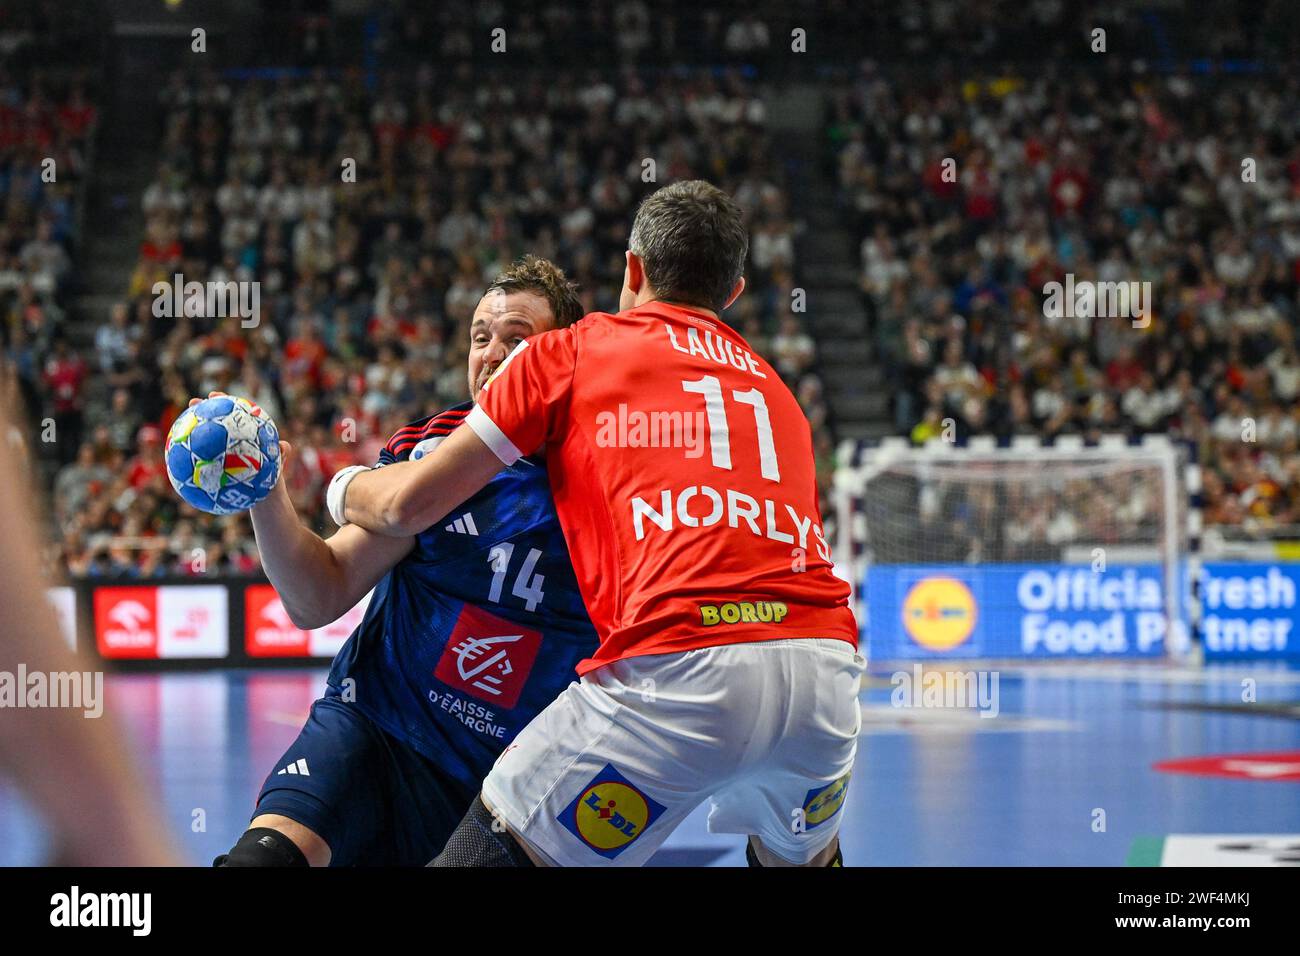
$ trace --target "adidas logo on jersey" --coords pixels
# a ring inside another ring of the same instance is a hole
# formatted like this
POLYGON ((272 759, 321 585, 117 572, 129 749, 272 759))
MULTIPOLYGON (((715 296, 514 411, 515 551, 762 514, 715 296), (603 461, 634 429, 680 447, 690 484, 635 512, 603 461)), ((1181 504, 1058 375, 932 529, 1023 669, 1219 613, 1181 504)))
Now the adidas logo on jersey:
POLYGON ((466 512, 465 514, 454 521, 445 526, 444 530, 455 533, 466 534, 477 537, 479 533, 473 519, 472 513, 466 512))
POLYGON ((310 775, 305 758, 299 758, 298 760, 290 764, 286 767, 278 771, 277 775, 291 774, 294 775, 310 775))

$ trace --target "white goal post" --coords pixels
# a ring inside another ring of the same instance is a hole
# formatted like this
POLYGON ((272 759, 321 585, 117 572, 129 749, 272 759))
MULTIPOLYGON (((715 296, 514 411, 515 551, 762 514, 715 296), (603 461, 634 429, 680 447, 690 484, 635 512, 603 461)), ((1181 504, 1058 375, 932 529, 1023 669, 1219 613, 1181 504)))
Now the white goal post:
POLYGON ((1189 484, 1196 469, 1187 465, 1184 447, 1156 434, 1134 443, 1122 436, 1105 436, 1094 445, 1077 436, 1061 436, 1049 444, 1034 436, 1019 436, 1002 446, 989 437, 974 437, 965 446, 935 439, 918 448, 901 438, 842 444, 835 479, 835 557, 855 588, 855 606, 869 655, 879 659, 947 658, 1016 659, 1183 657, 1189 652, 1189 484))

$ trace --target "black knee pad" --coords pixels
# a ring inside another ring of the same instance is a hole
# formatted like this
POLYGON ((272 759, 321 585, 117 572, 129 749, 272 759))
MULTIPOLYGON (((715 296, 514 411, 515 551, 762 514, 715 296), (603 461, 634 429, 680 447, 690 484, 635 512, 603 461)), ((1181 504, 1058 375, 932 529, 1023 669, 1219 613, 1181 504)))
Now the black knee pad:
POLYGON ((247 830, 228 853, 217 857, 213 862, 213 867, 309 867, 309 862, 295 843, 282 833, 270 828, 259 827, 247 830))
MULTIPOLYGON (((763 866, 757 857, 753 840, 748 840, 746 844, 746 859, 749 867, 757 867, 761 868, 763 866)), ((843 867, 843 861, 840 845, 837 843, 835 854, 825 865, 827 867, 843 867)))
POLYGON ((451 835, 441 853, 428 865, 435 867, 529 867, 535 866, 514 837, 492 814, 483 803, 480 796, 476 796, 466 815, 451 835))

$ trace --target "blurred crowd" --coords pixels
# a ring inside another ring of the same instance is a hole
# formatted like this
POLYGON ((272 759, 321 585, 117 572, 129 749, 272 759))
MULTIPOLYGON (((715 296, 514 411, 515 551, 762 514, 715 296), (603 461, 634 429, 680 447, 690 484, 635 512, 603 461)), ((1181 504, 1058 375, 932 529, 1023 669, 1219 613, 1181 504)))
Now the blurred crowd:
POLYGON ((6 363, 15 367, 26 398, 35 399, 46 390, 58 410, 73 373, 63 362, 68 355, 65 339, 66 300, 72 269, 71 251, 77 238, 79 201, 85 176, 86 159, 97 120, 96 108, 87 100, 84 81, 77 74, 50 76, 37 71, 12 71, 0 60, 0 341, 4 342, 6 363))
POLYGON ((872 476, 862 500, 872 559, 877 562, 909 564, 936 562, 955 564, 1060 562, 1063 551, 1075 545, 1074 562, 1095 560, 1094 546, 1150 546, 1162 542, 1167 514, 1160 467, 1150 461, 1092 461, 1064 455, 1045 468, 1040 462, 974 463, 957 458, 939 459, 918 467, 900 465, 884 469, 872 476))
POLYGON ((555 70, 501 78, 456 67, 440 74, 426 64, 369 87, 358 73, 316 70, 309 77, 228 81, 212 73, 173 75, 158 94, 162 121, 156 173, 140 198, 146 226, 126 295, 97 326, 90 355, 49 350, 46 368, 68 362, 59 423, 62 462, 53 486, 60 563, 71 575, 141 576, 256 573, 258 557, 246 518, 210 518, 182 505, 168 485, 161 454, 165 431, 190 397, 216 389, 247 396, 268 411, 297 451, 285 475, 293 500, 310 526, 329 530, 322 494, 335 470, 355 462, 372 463, 383 443, 405 423, 467 398, 468 320, 491 278, 524 252, 552 258, 579 284, 587 310, 616 310, 628 230, 638 200, 662 183, 704 176, 731 192, 746 210, 753 239, 748 289, 727 318, 800 389, 829 461, 830 441, 811 341, 789 309, 796 237, 779 174, 770 164, 763 103, 753 83, 737 72, 607 77, 555 70), (186 282, 259 282, 260 313, 255 327, 237 317, 159 317, 152 289, 180 274, 186 282))
POLYGON ((1045 435, 1167 432, 1196 444, 1204 475, 1206 522, 1258 532, 1300 524, 1300 361, 1296 339, 1300 316, 1300 74, 1291 69, 1260 77, 1152 75, 1119 67, 1070 73, 1001 71, 961 80, 882 73, 867 64, 835 90, 829 115, 844 209, 861 238, 861 281, 875 353, 890 376, 892 426, 917 442, 950 434, 1045 435), (1073 315, 1050 307, 1049 282, 1149 282, 1148 314, 1073 315))
MULTIPOLYGON (((523 6, 488 0, 468 4, 428 4, 421 0, 391 0, 375 7, 385 56, 402 58, 403 67, 429 61, 469 60, 482 67, 500 56, 482 39, 500 27, 512 59, 545 66, 565 56, 607 72, 632 64, 672 69, 674 64, 740 63, 805 82, 828 66, 854 62, 861 57, 907 61, 929 70, 938 64, 1003 63, 1015 61, 1097 63, 1091 44, 1094 29, 1106 30, 1106 52, 1119 59, 1156 61, 1176 53, 1226 59, 1266 56, 1280 63, 1300 52, 1300 12, 1290 0, 1231 0, 1199 5, 1158 0, 1118 3, 1107 0, 896 0, 856 3, 851 0, 711 0, 707 3, 637 0, 540 0, 523 6)), ((333 53, 327 18, 319 18, 314 29, 273 30, 283 43, 294 43, 293 63, 316 63, 333 53)))
POLYGON ((135 202, 144 215, 135 266, 110 309, 77 319, 69 303, 88 270, 78 258, 78 225, 97 119, 92 85, 70 68, 49 76, 44 66, 73 56, 90 61, 88 37, 44 43, 64 30, 94 31, 93 17, 62 17, 51 0, 0 7, 0 315, 0 389, 32 412, 24 453, 52 491, 50 565, 75 577, 257 573, 257 556, 247 518, 210 519, 181 504, 168 485, 160 452, 167 427, 191 397, 217 388, 248 396, 269 411, 298 452, 285 480, 305 522, 328 532, 322 491, 338 467, 373 460, 385 439, 406 422, 466 398, 467 319, 493 275, 523 252, 550 257, 579 283, 588 310, 615 309, 628 228, 638 200, 664 182, 702 176, 733 193, 750 217, 749 289, 726 317, 789 381, 811 422, 823 491, 836 463, 813 337, 789 304, 800 274, 801 227, 768 129, 767 96, 791 82, 832 83, 826 113, 844 209, 861 240, 862 287, 876 359, 889 374, 893 427, 922 441, 951 425, 960 433, 1042 434, 1167 431, 1198 443, 1205 468, 1207 521, 1258 530, 1300 523, 1300 356, 1295 342, 1300 225, 1297 75, 1191 77, 1142 67, 1177 45, 1223 59, 1258 50, 1283 63, 1299 44, 1288 3, 1163 12, 1158 30, 1127 7, 1039 0, 968 5, 942 0, 854 7, 843 0, 653 6, 641 0, 542 3, 514 15, 501 3, 430 5, 398 0, 330 18, 268 5, 241 72, 177 72, 140 97, 157 120, 156 166, 135 202), (1074 279, 1152 283, 1150 325, 1123 318, 1053 318, 1043 311, 1044 283, 1074 279), (156 316, 155 283, 259 282, 260 319, 156 316), (1081 40, 1094 22, 1107 27, 1113 56, 1097 60, 1081 40), (893 57, 887 69, 865 64, 846 76, 824 68, 866 55, 893 57), (507 57, 483 39, 505 22, 507 57))
POLYGON ((0 453, 20 462, 24 471, 41 477, 41 454, 54 447, 87 373, 87 366, 69 340, 69 300, 76 283, 75 255, 80 235, 88 168, 92 161, 98 112, 91 98, 104 23, 90 0, 33 0, 29 3, 0 5, 0 404, 8 421, 8 433, 0 437, 0 453))

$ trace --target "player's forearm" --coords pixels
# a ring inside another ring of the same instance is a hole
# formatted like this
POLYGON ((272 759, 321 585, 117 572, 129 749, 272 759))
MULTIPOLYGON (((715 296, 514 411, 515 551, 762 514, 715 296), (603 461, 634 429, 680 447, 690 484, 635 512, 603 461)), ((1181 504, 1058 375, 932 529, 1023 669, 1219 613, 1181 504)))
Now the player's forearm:
POLYGON ((458 429, 430 454, 417 462, 402 462, 356 474, 348 483, 343 501, 343 514, 349 522, 383 535, 398 536, 416 535, 443 518, 456 506, 477 492, 503 467, 502 463, 470 428, 458 429))
MULTIPOLYGON (((24 667, 31 674, 93 674, 93 699, 83 694, 79 707, 24 707, 5 710, 0 720, 0 776, 10 775, 52 826, 59 862, 87 866, 120 865, 175 865, 180 861, 152 795, 137 783, 131 758, 123 746, 123 730, 104 706, 102 673, 95 673, 95 665, 64 645, 52 610, 43 597, 45 584, 28 563, 14 560, 0 578, 0 606, 5 612, 0 644, 0 672, 12 674, 24 667)), ((0 538, 14 555, 39 554, 38 537, 30 511, 34 497, 12 459, 0 454, 0 538)), ((6 434, 5 416, 0 410, 0 435, 6 434)))
MULTIPOLYGON (((81 707, 21 708, 6 712, 0 734, 0 774, 10 773, 51 823, 58 844, 53 850, 61 862, 83 866, 176 865, 179 861, 153 797, 138 785, 130 756, 122 748, 122 729, 104 707, 102 673, 95 675, 96 701, 83 697, 81 707)), ((93 665, 68 651, 58 632, 53 616, 41 599, 43 584, 23 573, 5 587, 0 587, 0 599, 11 615, 8 643, 0 654, 0 670, 12 673, 20 666, 47 674, 91 674, 93 665)))
POLYGON ((332 623, 358 602, 379 580, 411 551, 415 544, 414 537, 386 537, 355 527, 345 527, 325 541, 302 525, 287 493, 281 485, 250 512, 266 572, 292 621, 300 628, 312 629, 332 623))
MULTIPOLYGON (((139 786, 131 756, 122 750, 122 728, 106 715, 96 719, 84 717, 84 711, 65 708, 17 709, 0 740, 0 767, 13 773, 30 800, 53 824, 56 845, 52 851, 59 863, 84 866, 175 866, 181 862, 154 797, 139 786)), ((81 659, 43 662, 39 655, 28 652, 21 658, 29 669, 58 670, 63 673, 91 672, 81 659)), ((41 629, 40 635, 58 643, 57 631, 41 629)))
POLYGON ((306 630, 323 626, 335 620, 360 598, 350 594, 343 568, 329 544, 302 524, 284 485, 280 483, 266 499, 252 508, 250 513, 264 571, 280 598, 284 608, 295 625, 306 630))
POLYGON ((344 515, 348 522, 370 531, 386 535, 417 534, 422 528, 413 528, 410 523, 419 516, 410 509, 421 489, 407 486, 417 485, 422 481, 414 462, 399 462, 358 474, 348 483, 344 505, 344 515))

